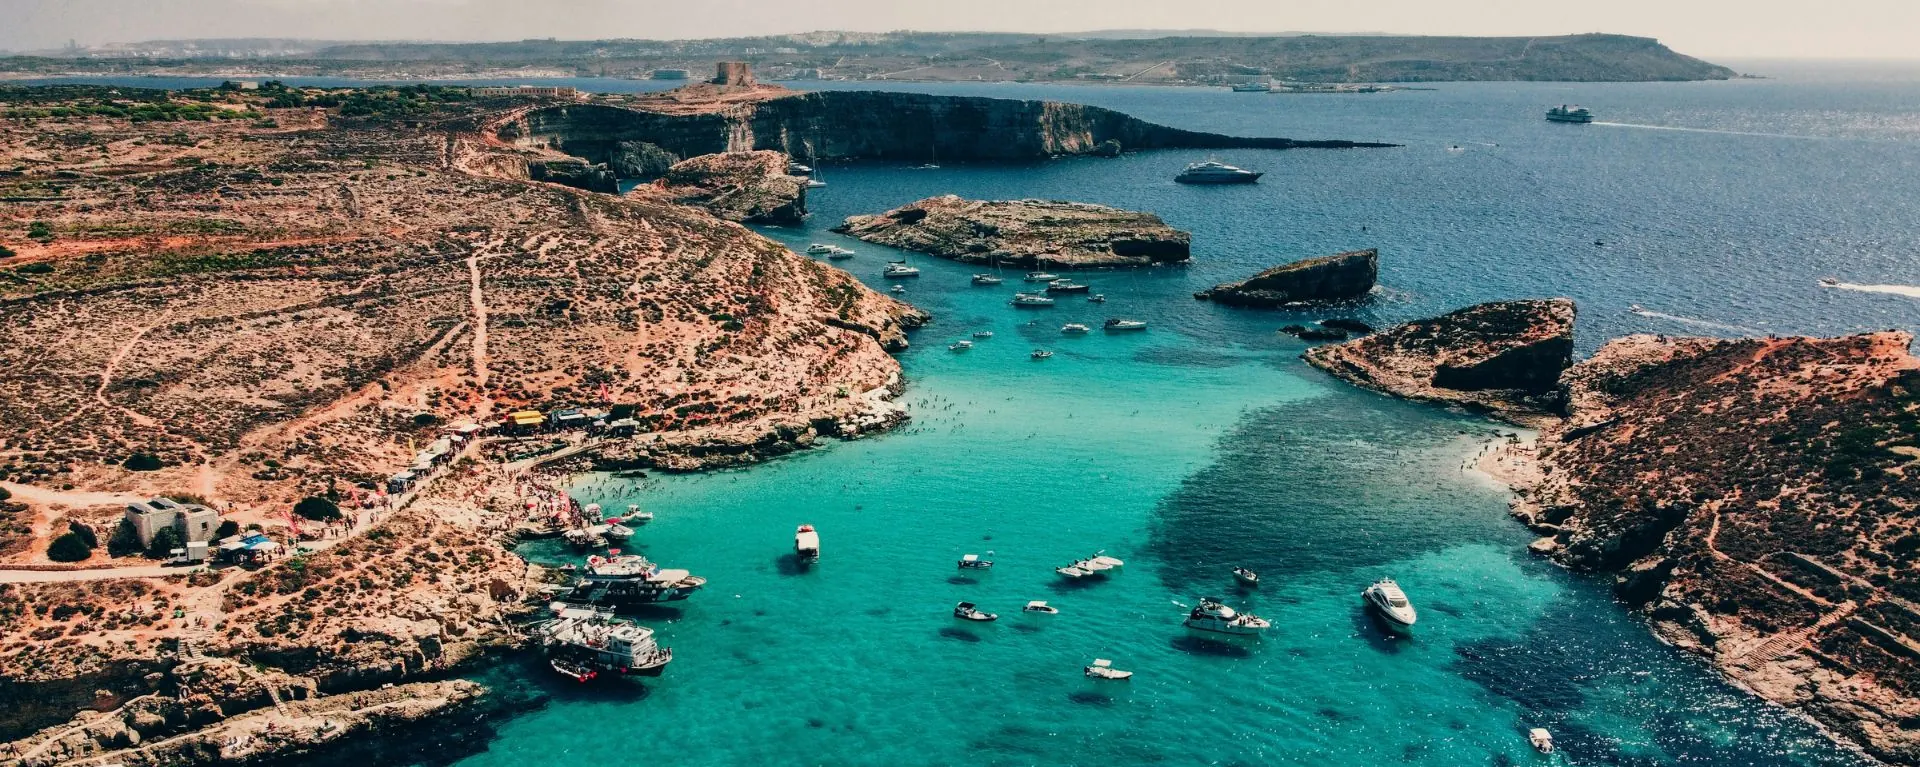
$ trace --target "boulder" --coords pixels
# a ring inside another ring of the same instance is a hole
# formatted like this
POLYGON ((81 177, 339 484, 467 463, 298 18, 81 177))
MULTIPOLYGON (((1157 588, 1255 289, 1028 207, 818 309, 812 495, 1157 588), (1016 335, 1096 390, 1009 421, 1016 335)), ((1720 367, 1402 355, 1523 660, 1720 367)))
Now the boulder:
POLYGON ((1378 249, 1367 249, 1307 259, 1265 270, 1242 282, 1221 284, 1201 296, 1222 303, 1239 306, 1274 307, 1298 303, 1318 303, 1351 300, 1365 296, 1376 284, 1378 268, 1378 249))

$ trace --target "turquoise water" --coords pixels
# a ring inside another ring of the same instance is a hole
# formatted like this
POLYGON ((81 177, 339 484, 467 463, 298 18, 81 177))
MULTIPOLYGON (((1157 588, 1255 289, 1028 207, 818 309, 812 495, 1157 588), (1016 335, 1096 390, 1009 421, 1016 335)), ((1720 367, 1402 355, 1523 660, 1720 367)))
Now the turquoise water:
MULTIPOLYGON (((888 251, 824 232, 842 217, 947 192, 983 197, 1065 197, 1153 210, 1196 235, 1191 267, 1083 275, 1112 301, 1017 312, 1003 303, 1015 287, 971 288, 968 267, 923 257, 904 297, 937 315, 903 356, 913 421, 901 431, 740 470, 629 481, 586 476, 575 494, 614 509, 638 501, 659 514, 638 536, 638 550, 711 579, 693 599, 639 616, 677 653, 665 677, 634 684, 573 686, 531 666, 497 670, 488 680, 550 692, 548 707, 507 722, 467 767, 545 762, 647 764, 1538 764, 1524 730, 1550 727, 1568 764, 1857 765, 1808 726, 1722 683, 1705 666, 1660 645, 1591 578, 1569 575, 1525 555, 1526 532, 1505 517, 1505 491, 1462 469, 1496 425, 1353 390, 1305 368, 1278 326, 1328 313, 1253 312, 1192 301, 1191 291, 1284 260, 1358 247, 1381 247, 1384 295, 1351 315, 1386 323, 1491 298, 1567 294, 1582 300, 1582 348, 1619 332, 1829 333, 1916 325, 1920 303, 1906 296, 1819 288, 1818 276, 1872 284, 1920 285, 1919 88, 1912 83, 1767 82, 1641 85, 1486 84, 1360 97, 1286 97, 1169 89, 946 85, 924 90, 1080 100, 1199 130, 1398 141, 1405 149, 1343 152, 1220 152, 1226 161, 1270 171, 1258 187, 1196 190, 1166 181, 1193 152, 918 171, 875 165, 827 165, 808 228, 765 232, 796 246, 831 240, 860 252, 841 265, 875 285, 888 251), (1276 621, 1266 639, 1234 646, 1193 640, 1179 626, 1185 606, 1215 594, 1276 621), (1396 577, 1424 612, 1412 638, 1393 638, 1363 613, 1356 594, 1369 580, 1396 577), (1125 572, 1099 585, 1064 584, 1050 570, 1099 548, 1127 560, 1125 572), (1652 127, 1546 125, 1537 112, 1561 101, 1592 105, 1607 121, 1652 127), (1150 320, 1147 333, 1061 337, 1058 325, 1112 316, 1150 320), (804 571, 789 556, 797 524, 819 526, 824 561, 804 571), (1094 685, 1079 669, 1096 656, 1138 673, 1130 683, 1094 685), (948 611, 960 599, 1004 615, 994 625, 961 624, 948 611), (1228 567, 1257 567, 1268 582, 1252 593, 1232 587, 1228 567), (960 554, 990 552, 998 567, 975 575, 954 569, 960 554), (963 354, 944 345, 981 328, 997 334, 963 354), (1020 604, 1048 599, 1061 615, 1023 616, 1020 604)), ((557 562, 564 552, 537 544, 528 555, 557 562)))

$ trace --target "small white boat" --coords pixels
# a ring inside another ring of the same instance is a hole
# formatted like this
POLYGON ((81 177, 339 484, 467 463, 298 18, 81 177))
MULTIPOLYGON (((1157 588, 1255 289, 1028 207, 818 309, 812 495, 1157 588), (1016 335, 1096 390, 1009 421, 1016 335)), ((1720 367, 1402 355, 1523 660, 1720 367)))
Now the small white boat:
POLYGON ((1084 668, 1084 675, 1089 678, 1107 680, 1128 680, 1134 672, 1120 670, 1112 668, 1112 662, 1107 659, 1095 659, 1092 664, 1084 668))
POLYGON ((1105 303, 1106 301, 1104 294, 1094 294, 1089 296, 1087 300, 1092 303, 1105 303))
POLYGON ((1103 564, 1110 568, 1119 568, 1124 567, 1124 561, 1118 558, 1110 556, 1104 554, 1104 551, 1100 551, 1088 561, 1103 564))
POLYGON ((1069 565, 1055 569, 1055 572, 1070 579, 1077 579, 1085 577, 1092 574, 1092 573, 1075 565, 1069 565))
POLYGON ((1023 612, 1047 614, 1059 614, 1059 609, 1050 606, 1044 601, 1031 601, 1023 607, 1023 612))
POLYGON ((973 285, 998 285, 1003 283, 1003 278, 990 274, 975 274, 970 278, 973 285))
POLYGON ((973 347, 972 341, 963 339, 956 341, 949 345, 949 350, 958 352, 968 350, 973 347))
POLYGON ((962 556, 958 562, 958 569, 987 569, 993 567, 993 562, 990 560, 982 559, 979 555, 970 553, 962 556))
POLYGON ((994 335, 992 331, 977 331, 972 334, 974 338, 981 339, 991 339, 994 335))
POLYGON ((958 603, 953 611, 954 617, 977 622, 989 622, 997 620, 999 615, 978 610, 974 603, 962 601, 958 603))
POLYGON ((1201 631, 1240 636, 1255 636, 1271 627, 1271 621, 1248 613, 1240 613, 1213 597, 1202 597, 1199 606, 1193 608, 1183 624, 1188 628, 1201 631))
POLYGON ((817 562, 820 558, 820 544, 817 532, 811 524, 803 524, 797 527, 795 542, 796 555, 803 561, 808 562, 817 562))
POLYGON ((827 254, 827 258, 831 260, 842 260, 851 258, 856 254, 852 250, 841 248, 836 248, 835 250, 827 254))
POLYGON ((1039 349, 1035 349, 1030 354, 1031 359, 1042 360, 1050 358, 1053 356, 1053 352, 1039 349))
POLYGON ((1073 293, 1077 292, 1082 293, 1090 291, 1090 285, 1076 283, 1069 279, 1058 279, 1048 283, 1045 290, 1050 293, 1073 293))
POLYGON ((1551 754, 1554 750, 1554 745, 1551 733, 1544 728, 1531 728, 1528 735, 1530 744, 1539 752, 1545 754, 1551 754))
POLYGON ((1103 325, 1104 329, 1111 331, 1124 331, 1143 330, 1147 328, 1148 324, 1144 321, 1133 320, 1114 318, 1110 318, 1103 325))
POLYGON ((627 525, 642 525, 653 520, 655 516, 653 512, 643 510, 636 504, 629 504, 627 514, 620 519, 620 524, 627 525))
POLYGON ((1020 292, 1015 294, 1010 303, 1017 307, 1046 307, 1055 305, 1055 299, 1041 294, 1020 292))
POLYGON ((606 530, 602 533, 609 541, 617 543, 624 542, 630 539, 635 535, 635 531, 631 528, 619 523, 614 523, 606 526, 606 530))
POLYGON ((1244 585, 1249 586, 1257 586, 1259 583, 1259 575, 1253 570, 1243 567, 1235 567, 1232 571, 1235 580, 1244 585))
POLYGON ((1069 323, 1062 326, 1061 333, 1066 334, 1085 334, 1089 332, 1090 328, 1084 324, 1076 323, 1069 323))
POLYGON ((806 253, 810 255, 827 255, 840 249, 836 246, 820 243, 813 243, 807 247, 806 253))
POLYGON ((890 287, 890 292, 896 294, 903 294, 907 292, 906 287, 897 284, 890 287))
POLYGON ((918 268, 907 265, 905 261, 891 261, 883 270, 883 277, 891 278, 912 277, 918 276, 921 272, 918 268))
POLYGON ((1023 281, 1030 282, 1052 282, 1061 279, 1059 275, 1042 271, 1026 273, 1023 281))
POLYGON ((1077 561, 1073 566, 1091 573, 1098 573, 1113 569, 1113 565, 1104 562, 1098 561, 1094 558, 1088 558, 1088 559, 1077 561))
POLYGON ((826 182, 819 180, 816 178, 809 178, 807 181, 805 186, 810 189, 815 188, 823 188, 827 186, 826 182))
POLYGON ((1402 627, 1412 627, 1417 619, 1417 614, 1404 592, 1392 579, 1383 579, 1376 582, 1363 591, 1363 599, 1378 613, 1389 622, 1402 627))

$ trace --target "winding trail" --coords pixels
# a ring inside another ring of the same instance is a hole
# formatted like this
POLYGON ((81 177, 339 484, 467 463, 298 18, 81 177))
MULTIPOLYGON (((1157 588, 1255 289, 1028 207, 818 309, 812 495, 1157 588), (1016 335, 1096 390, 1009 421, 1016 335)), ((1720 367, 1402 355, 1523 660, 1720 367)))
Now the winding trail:
MULTIPOLYGON (((481 255, 477 249, 466 260, 470 275, 470 299, 473 315, 472 326, 472 355, 473 373, 476 387, 484 393, 488 382, 488 313, 479 262, 481 255)), ((491 398, 485 398, 477 415, 483 418, 491 412, 491 398)))

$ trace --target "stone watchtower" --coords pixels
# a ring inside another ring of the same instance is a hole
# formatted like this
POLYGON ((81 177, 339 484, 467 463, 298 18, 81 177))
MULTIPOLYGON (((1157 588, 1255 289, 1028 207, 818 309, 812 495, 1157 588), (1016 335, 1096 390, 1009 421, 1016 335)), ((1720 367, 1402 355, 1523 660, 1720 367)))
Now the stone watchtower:
POLYGON ((718 62, 716 75, 710 82, 714 85, 752 87, 756 85, 750 64, 746 62, 718 62))

